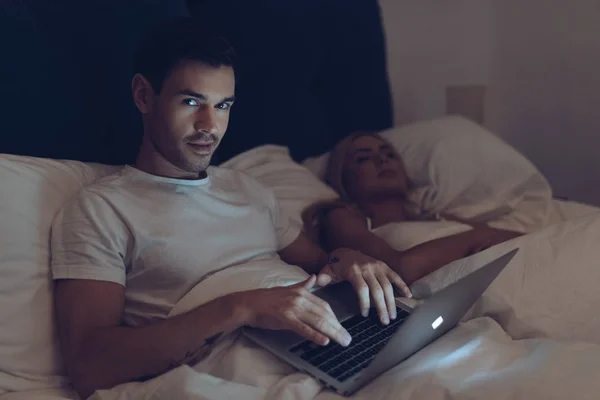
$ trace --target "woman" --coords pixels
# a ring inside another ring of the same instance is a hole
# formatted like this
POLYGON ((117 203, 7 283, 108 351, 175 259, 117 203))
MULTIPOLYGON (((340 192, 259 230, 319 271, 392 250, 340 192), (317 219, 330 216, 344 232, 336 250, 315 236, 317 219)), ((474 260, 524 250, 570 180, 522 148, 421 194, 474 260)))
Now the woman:
POLYGON ((341 141, 331 154, 327 174, 327 182, 340 194, 340 201, 316 205, 310 212, 318 221, 319 239, 326 248, 350 247, 385 262, 410 284, 449 263, 520 235, 515 232, 491 228, 484 224, 476 224, 446 216, 445 220, 455 221, 450 225, 437 217, 439 223, 428 224, 434 237, 437 230, 437 237, 407 249, 393 247, 385 238, 410 222, 424 219, 407 212, 407 194, 410 188, 410 183, 400 156, 389 143, 377 134, 364 132, 355 134, 341 141), (450 235, 439 238, 439 231, 450 235))

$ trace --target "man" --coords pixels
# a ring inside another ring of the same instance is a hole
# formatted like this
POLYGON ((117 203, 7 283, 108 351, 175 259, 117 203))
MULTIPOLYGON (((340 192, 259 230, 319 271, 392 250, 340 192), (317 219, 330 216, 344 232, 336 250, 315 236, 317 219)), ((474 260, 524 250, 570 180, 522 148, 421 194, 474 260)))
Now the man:
POLYGON ((68 203, 54 221, 52 239, 52 267, 55 289, 57 318, 62 350, 70 380, 83 399, 96 390, 159 374, 187 361, 221 335, 246 325, 271 329, 291 329, 323 346, 332 340, 346 346, 352 339, 335 317, 329 305, 309 292, 317 282, 322 286, 332 281, 349 280, 357 290, 363 313, 368 311, 371 297, 383 324, 396 317, 392 283, 408 294, 408 289, 399 276, 385 265, 357 252, 341 248, 327 255, 279 213, 274 194, 242 172, 209 166, 210 158, 225 133, 234 99, 234 52, 224 40, 201 30, 191 19, 180 19, 157 26, 142 42, 135 59, 135 75, 132 82, 133 99, 143 118, 144 135, 135 166, 127 166, 120 172, 84 189, 68 203), (181 298, 208 275, 231 266, 258 263, 281 267, 283 262, 300 266, 312 276, 305 281, 289 287, 253 290, 225 295, 182 315, 167 319, 168 314, 181 298))

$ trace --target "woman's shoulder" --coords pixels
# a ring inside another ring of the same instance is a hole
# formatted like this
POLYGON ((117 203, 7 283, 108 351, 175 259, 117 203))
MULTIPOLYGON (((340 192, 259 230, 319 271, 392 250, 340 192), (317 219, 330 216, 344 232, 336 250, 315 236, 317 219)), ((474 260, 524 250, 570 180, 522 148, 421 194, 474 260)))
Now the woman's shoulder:
POLYGON ((320 202, 318 202, 306 208, 302 214, 305 232, 318 243, 324 228, 332 218, 339 217, 343 219, 352 216, 366 220, 366 216, 355 206, 338 199, 334 199, 320 202))
POLYGON ((321 203, 315 205, 316 209, 315 211, 321 218, 325 218, 332 214, 332 212, 340 213, 344 213, 346 215, 351 214, 362 218, 366 218, 362 211, 356 206, 352 204, 346 202, 342 200, 336 199, 338 200, 329 201, 321 203))

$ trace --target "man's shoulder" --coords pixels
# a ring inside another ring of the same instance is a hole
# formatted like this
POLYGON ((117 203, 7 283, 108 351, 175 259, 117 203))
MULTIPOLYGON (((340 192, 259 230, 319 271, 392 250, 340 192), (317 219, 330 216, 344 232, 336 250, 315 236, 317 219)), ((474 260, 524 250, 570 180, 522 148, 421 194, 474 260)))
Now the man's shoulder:
POLYGON ((111 191, 120 186, 124 186, 123 169, 118 171, 114 173, 103 177, 89 184, 84 187, 85 190, 91 192, 98 192, 111 191))
POLYGON ((127 186, 120 171, 104 177, 90 184, 85 186, 74 195, 65 206, 65 208, 76 205, 80 206, 88 204, 103 205, 108 205, 110 202, 110 198, 127 190, 127 186))

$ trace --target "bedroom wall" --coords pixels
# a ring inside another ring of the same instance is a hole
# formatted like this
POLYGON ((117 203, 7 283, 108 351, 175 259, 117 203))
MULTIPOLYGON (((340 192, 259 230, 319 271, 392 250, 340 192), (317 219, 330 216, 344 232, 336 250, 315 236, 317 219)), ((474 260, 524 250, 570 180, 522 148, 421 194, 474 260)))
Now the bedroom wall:
POLYGON ((543 0, 543 9, 540 0, 500 1, 491 2, 492 52, 489 93, 487 105, 488 114, 487 125, 527 155, 550 180, 556 194, 595 204, 600 206, 600 73, 600 2, 596 0, 575 0, 569 3, 562 0, 543 0))
POLYGON ((428 0, 411 1, 379 0, 385 29, 388 55, 388 70, 393 98, 396 124, 443 115, 445 111, 445 91, 447 85, 476 84, 488 82, 489 78, 491 54, 490 44, 490 26, 489 22, 490 0, 456 0, 450 1, 428 0))
POLYGON ((576 0, 567 4, 564 0, 473 0, 401 2, 394 0, 380 0, 386 32, 388 52, 388 69, 394 102, 396 124, 443 115, 446 111, 446 85, 484 84, 487 88, 485 125, 526 155, 548 178, 558 196, 600 205, 600 73, 600 4, 599 0, 576 0))

